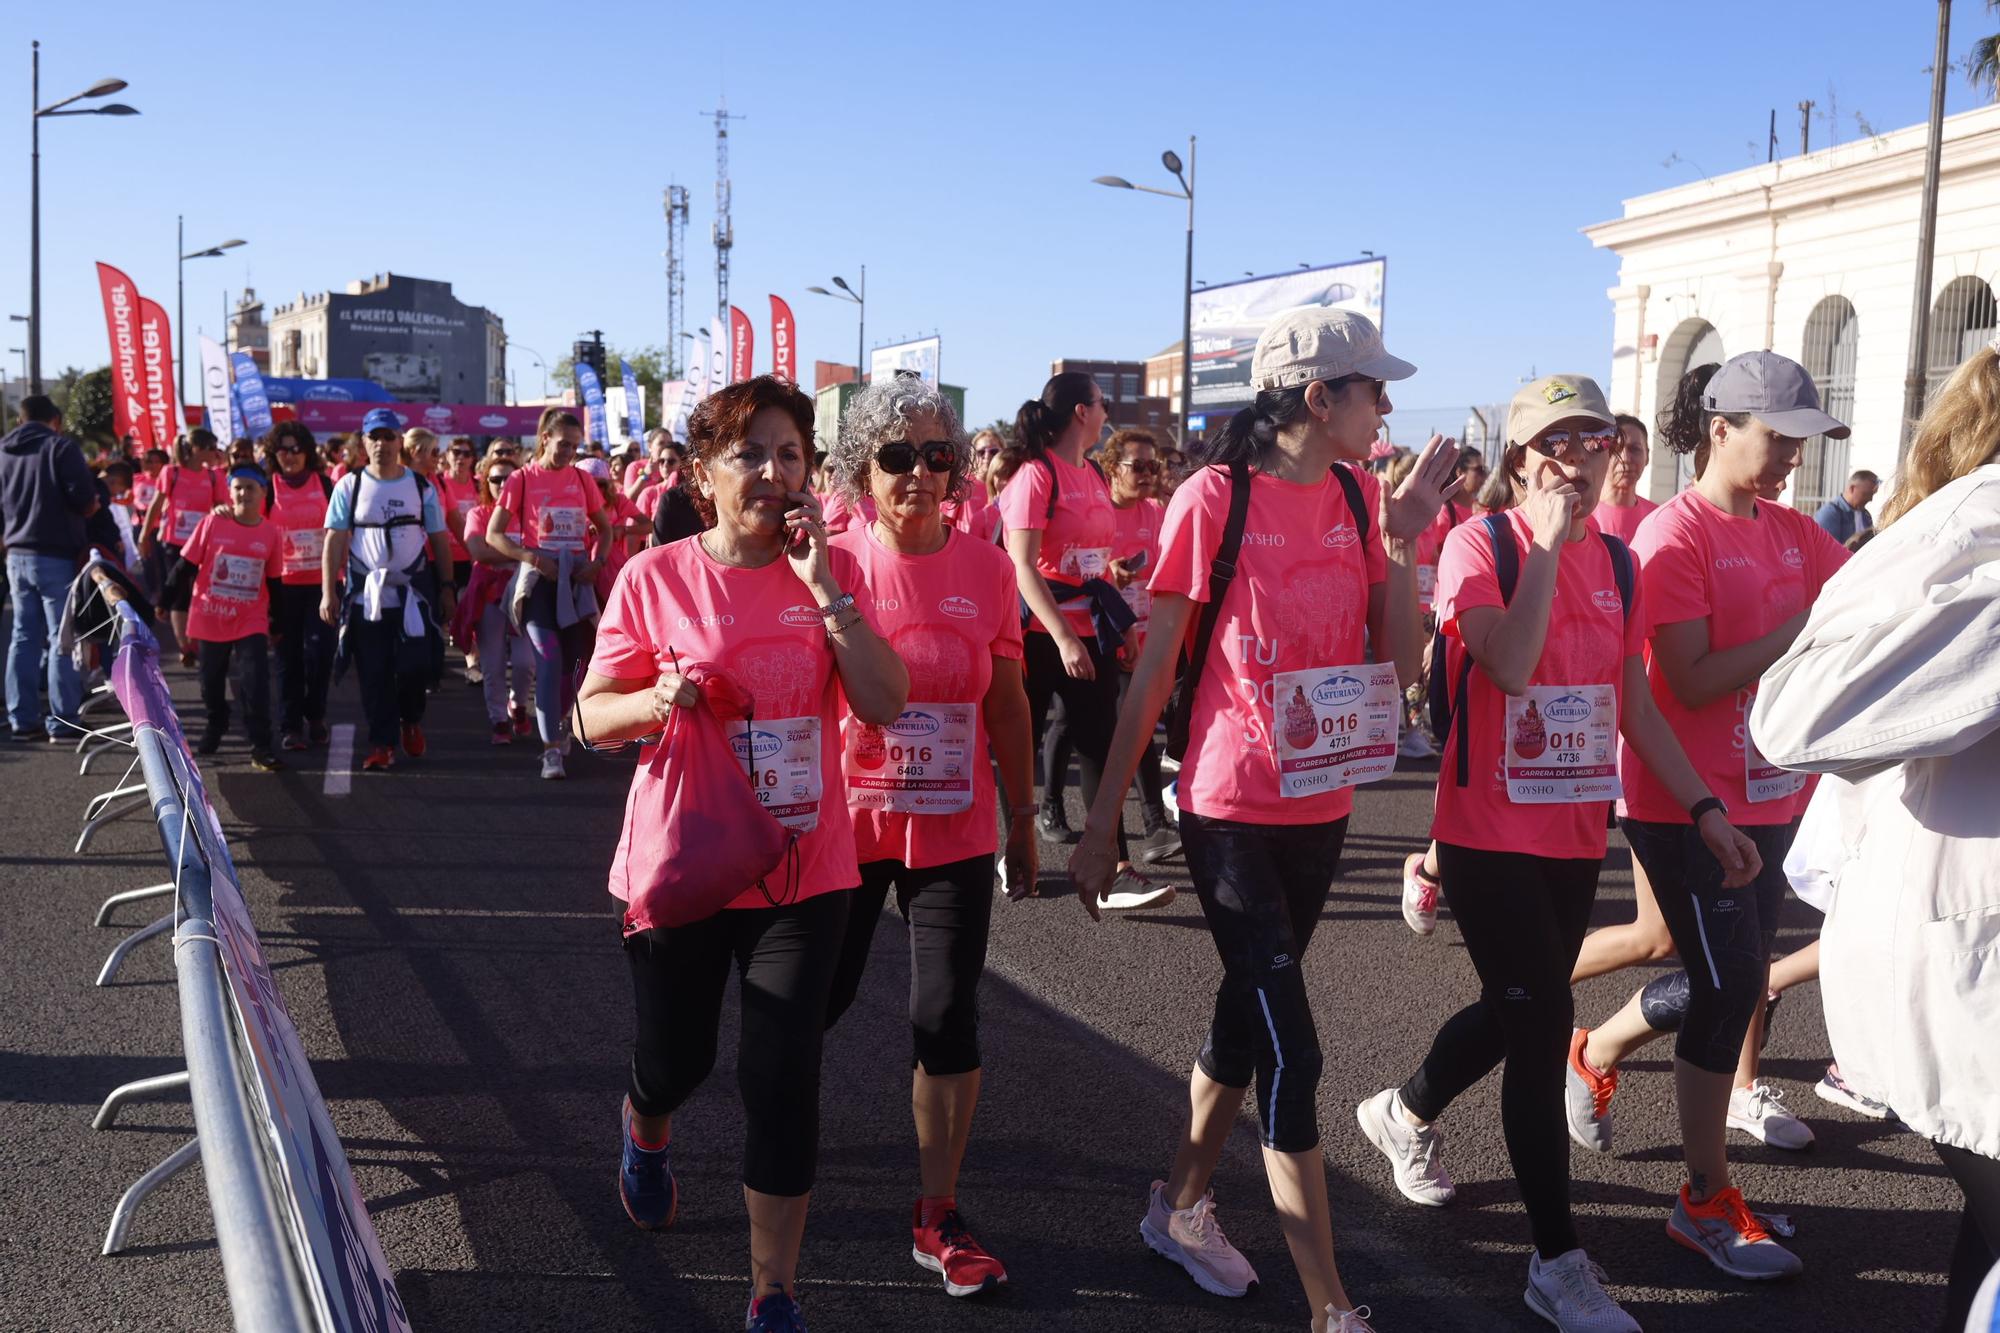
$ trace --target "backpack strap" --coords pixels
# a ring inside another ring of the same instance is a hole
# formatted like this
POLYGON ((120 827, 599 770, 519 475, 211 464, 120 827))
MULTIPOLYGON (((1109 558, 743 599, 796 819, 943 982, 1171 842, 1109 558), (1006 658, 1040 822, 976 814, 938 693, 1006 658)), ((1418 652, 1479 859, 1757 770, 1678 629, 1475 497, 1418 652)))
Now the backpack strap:
POLYGON ((1629 548, 1623 540, 1613 535, 1599 531, 1599 535, 1610 558, 1625 620, 1629 626, 1635 580, 1634 565, 1629 548))
MULTIPOLYGON (((1038 460, 1049 474, 1050 490, 1045 512, 1045 521, 1052 521, 1060 494, 1059 478, 1052 459, 1046 453, 1038 460)), ((1103 472, 1102 468, 1094 458, 1086 458, 1086 464, 1099 475, 1100 480, 1104 481, 1108 491, 1109 483, 1103 472)))
MULTIPOLYGON (((1494 555, 1496 577, 1503 607, 1510 604, 1518 580, 1519 556, 1507 518, 1504 514, 1493 514, 1479 520, 1487 533, 1494 555)), ((1453 723, 1456 734, 1456 783, 1461 787, 1469 786, 1469 721, 1467 703, 1470 679, 1474 664, 1470 649, 1465 649, 1454 694, 1453 723)))
POLYGON ((1175 716, 1169 722, 1169 737, 1179 737, 1184 745, 1200 673, 1212 640, 1224 598, 1237 572, 1236 564, 1246 526, 1251 484, 1247 462, 1237 458, 1229 464, 1231 483, 1229 508, 1222 536, 1211 564, 1208 599, 1201 609, 1193 648, 1184 671, 1184 684, 1176 700, 1175 716))
POLYGON ((1356 523, 1357 536, 1364 547, 1371 531, 1371 517, 1358 478, 1351 468, 1335 463, 1332 468, 1356 523))

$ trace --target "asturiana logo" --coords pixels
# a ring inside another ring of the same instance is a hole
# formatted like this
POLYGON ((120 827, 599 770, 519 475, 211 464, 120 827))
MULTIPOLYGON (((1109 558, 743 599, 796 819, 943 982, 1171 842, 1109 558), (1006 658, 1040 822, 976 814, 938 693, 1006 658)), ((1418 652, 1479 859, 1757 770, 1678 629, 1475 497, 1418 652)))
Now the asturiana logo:
POLYGON ((1622 610, 1622 602, 1616 590, 1610 589, 1599 589, 1592 594, 1592 601, 1601 610, 1606 612, 1615 613, 1622 610))
POLYGON ((1550 702, 1543 711, 1543 715, 1548 720, 1565 724, 1580 722, 1588 718, 1593 711, 1590 703, 1579 695, 1566 694, 1550 702))
POLYGON ((1344 549, 1355 545, 1358 540, 1358 535, 1353 526, 1348 524, 1343 524, 1330 529, 1322 538, 1322 546, 1329 549, 1344 549))
POLYGON ((782 612, 779 618, 781 623, 792 626, 806 626, 817 627, 823 623, 823 618, 816 608, 804 605, 793 605, 782 612))
POLYGON ((510 420, 505 416, 497 414, 487 414, 478 418, 478 424, 483 427, 491 428, 497 430, 508 425, 510 420))
POLYGON ((954 595, 946 598, 940 602, 939 609, 943 614, 960 619, 973 619, 979 615, 979 609, 976 603, 965 597, 954 595))
POLYGON ((1314 686, 1310 696, 1314 702, 1324 706, 1340 706, 1360 698, 1367 691, 1364 683, 1350 674, 1342 674, 1326 678, 1314 686))
POLYGON ((1804 564, 1804 558, 1802 552, 1796 547, 1789 547, 1783 551, 1780 558, 1785 565, 1795 569, 1802 568, 1804 564))
POLYGON ((748 730, 732 734, 730 738, 732 747, 738 758, 759 761, 768 759, 778 754, 782 747, 781 739, 773 733, 762 730, 748 730))
POLYGON ((920 710, 913 709, 903 712, 886 730, 898 736, 911 739, 919 739, 937 734, 941 724, 936 717, 920 710))

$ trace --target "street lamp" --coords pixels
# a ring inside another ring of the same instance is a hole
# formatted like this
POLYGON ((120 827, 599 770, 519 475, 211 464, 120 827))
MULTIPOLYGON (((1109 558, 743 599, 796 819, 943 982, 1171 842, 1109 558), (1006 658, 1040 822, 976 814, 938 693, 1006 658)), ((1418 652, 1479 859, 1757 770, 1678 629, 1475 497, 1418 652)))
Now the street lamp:
POLYGON ((211 247, 191 252, 184 251, 184 219, 177 214, 177 252, 179 256, 177 267, 177 308, 176 312, 179 368, 178 387, 182 402, 186 401, 186 364, 185 347, 186 324, 184 312, 184 263, 189 259, 220 256, 223 252, 247 244, 243 239, 231 239, 211 247))
POLYGON ((39 104, 39 41, 31 42, 31 104, 34 108, 31 119, 31 293, 28 338, 28 377, 31 393, 41 393, 40 348, 41 323, 39 193, 39 120, 46 116, 93 115, 127 116, 139 114, 136 109, 121 103, 70 110, 62 109, 78 101, 106 96, 124 89, 128 83, 116 78, 101 79, 83 91, 44 107, 39 104))
POLYGON ((865 343, 865 282, 866 268, 864 264, 860 268, 860 290, 850 287, 844 278, 836 276, 831 279, 838 292, 819 286, 809 286, 806 290, 811 293, 849 301, 858 305, 857 359, 855 365, 855 381, 858 391, 863 381, 863 367, 865 343))
POLYGON ((502 338, 503 346, 510 348, 517 347, 528 354, 536 360, 541 369, 543 382, 542 395, 542 402, 546 405, 549 396, 548 381, 548 370, 546 360, 534 349, 507 337, 503 333, 502 338))
POLYGON ((1191 134, 1185 172, 1180 156, 1170 149, 1161 154, 1162 165, 1175 177, 1181 188, 1178 192, 1135 184, 1119 176, 1102 176, 1094 178, 1094 183, 1114 188, 1133 190, 1186 200, 1187 205, 1185 274, 1182 286, 1183 300, 1183 361, 1179 413, 1179 446, 1187 447, 1189 406, 1192 386, 1191 300, 1193 287, 1192 266, 1194 247, 1194 166, 1196 139, 1191 134))

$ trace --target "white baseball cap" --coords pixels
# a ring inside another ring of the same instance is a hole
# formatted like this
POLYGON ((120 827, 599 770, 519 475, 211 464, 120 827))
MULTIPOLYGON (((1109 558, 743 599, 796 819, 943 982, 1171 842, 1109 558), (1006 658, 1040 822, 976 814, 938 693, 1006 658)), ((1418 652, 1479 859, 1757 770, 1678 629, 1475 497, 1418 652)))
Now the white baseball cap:
POLYGON ((1281 313, 1268 324, 1258 339, 1252 362, 1252 385, 1258 391, 1304 386, 1313 382, 1359 375, 1382 380, 1403 380, 1416 374, 1416 366, 1386 353, 1379 328, 1359 312, 1322 306, 1305 306, 1281 313))

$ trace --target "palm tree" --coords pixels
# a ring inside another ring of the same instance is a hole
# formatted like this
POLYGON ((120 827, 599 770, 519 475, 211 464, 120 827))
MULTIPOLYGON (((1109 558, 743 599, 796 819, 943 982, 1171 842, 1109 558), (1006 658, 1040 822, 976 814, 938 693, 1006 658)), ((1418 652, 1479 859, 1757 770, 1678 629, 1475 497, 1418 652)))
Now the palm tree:
MULTIPOLYGON (((1973 86, 1995 100, 2000 102, 2000 33, 1980 38, 1975 42, 1967 59, 1966 73, 1973 86)), ((1986 0, 1987 10, 2000 15, 2000 0, 1986 0)))

